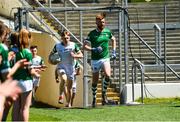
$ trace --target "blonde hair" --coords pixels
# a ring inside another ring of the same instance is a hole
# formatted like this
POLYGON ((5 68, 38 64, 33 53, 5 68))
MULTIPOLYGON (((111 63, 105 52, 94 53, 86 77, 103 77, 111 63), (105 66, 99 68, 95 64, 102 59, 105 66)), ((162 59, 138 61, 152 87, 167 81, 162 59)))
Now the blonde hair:
POLYGON ((106 17, 106 13, 102 12, 104 13, 97 14, 96 16, 96 20, 101 20, 105 18, 106 17))
POLYGON ((24 29, 21 29, 19 33, 19 45, 20 49, 28 48, 29 46, 29 39, 31 38, 31 34, 28 30, 24 29))

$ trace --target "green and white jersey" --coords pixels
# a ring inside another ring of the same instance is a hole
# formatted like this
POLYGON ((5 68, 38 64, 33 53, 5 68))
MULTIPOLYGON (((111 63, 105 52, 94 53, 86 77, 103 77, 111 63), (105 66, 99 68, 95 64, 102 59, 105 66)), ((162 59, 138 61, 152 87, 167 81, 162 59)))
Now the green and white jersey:
POLYGON ((103 32, 101 32, 96 29, 92 30, 88 35, 87 40, 91 43, 91 47, 94 48, 101 46, 103 50, 101 53, 96 53, 92 52, 91 55, 92 60, 96 60, 109 58, 109 41, 110 41, 112 37, 112 33, 111 32, 108 28, 105 28, 101 31, 103 32))
MULTIPOLYGON (((27 68, 19 68, 14 75, 13 74, 14 79, 19 80, 24 80, 22 81, 27 80, 32 80, 31 74, 29 72, 27 68)), ((26 60, 32 63, 32 54, 30 50, 26 48, 22 50, 21 50, 17 53, 16 54, 16 62, 22 59, 28 59, 26 60)))
POLYGON ((43 65, 44 63, 43 59, 41 58, 43 57, 41 57, 37 55, 35 55, 37 56, 32 59, 32 65, 35 66, 43 65))
POLYGON ((53 50, 53 52, 58 52, 59 55, 61 59, 61 63, 59 64, 65 64, 66 66, 66 64, 70 65, 74 65, 75 61, 73 57, 72 57, 70 53, 72 52, 76 53, 80 50, 77 44, 73 42, 69 42, 67 46, 64 46, 63 43, 60 43, 56 44, 53 50))
POLYGON ((1 43, 0 44, 0 54, 2 57, 2 61, 0 67, 0 72, 3 73, 5 69, 6 70, 10 68, 10 64, 8 60, 8 51, 9 53, 8 48, 5 44, 1 43))

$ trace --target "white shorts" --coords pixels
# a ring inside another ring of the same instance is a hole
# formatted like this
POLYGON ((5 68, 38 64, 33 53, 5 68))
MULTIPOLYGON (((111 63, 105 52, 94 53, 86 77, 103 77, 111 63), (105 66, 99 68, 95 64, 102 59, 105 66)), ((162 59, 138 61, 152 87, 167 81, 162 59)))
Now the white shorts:
POLYGON ((39 87, 40 81, 40 77, 33 77, 33 84, 34 88, 35 86, 39 87))
POLYGON ((18 84, 22 90, 23 94, 25 92, 31 91, 33 88, 33 84, 32 80, 19 80, 18 84))
POLYGON ((110 64, 110 60, 111 59, 107 58, 106 59, 94 60, 91 61, 92 68, 92 72, 95 73, 100 71, 100 68, 101 70, 104 64, 105 63, 109 62, 110 64))
POLYGON ((69 80, 70 80, 74 81, 75 69, 73 65, 69 65, 65 64, 67 65, 61 64, 59 65, 58 66, 58 72, 57 72, 59 76, 64 73, 64 75, 65 73, 68 79, 69 80))

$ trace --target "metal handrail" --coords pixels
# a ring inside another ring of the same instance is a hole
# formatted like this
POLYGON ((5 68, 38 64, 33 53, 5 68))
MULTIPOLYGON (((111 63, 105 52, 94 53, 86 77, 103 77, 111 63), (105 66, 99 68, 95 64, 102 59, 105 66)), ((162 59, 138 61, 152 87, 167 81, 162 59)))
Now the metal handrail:
POLYGON ((75 7, 80 7, 78 5, 73 2, 75 1, 69 0, 70 3, 75 7))
POLYGON ((132 100, 134 103, 135 99, 134 95, 135 97, 134 92, 134 83, 138 82, 136 81, 137 79, 137 73, 136 75, 137 71, 137 67, 140 71, 141 73, 141 101, 143 104, 144 95, 143 90, 144 76, 144 66, 138 59, 134 59, 134 62, 132 66, 132 100))
MULTIPOLYGON (((67 0, 75 7, 79 7, 78 6, 75 2, 74 4, 74 1, 70 0, 67 0)), ((51 1, 53 0, 48 0, 49 6, 50 8, 51 6, 51 1)))
MULTIPOLYGON (((52 35, 58 40, 59 39, 59 35, 52 30, 44 21, 43 19, 38 17, 37 15, 32 12, 30 14, 39 22, 50 32, 45 32, 51 34, 52 35)), ((23 0, 20 0, 20 2, 21 2, 23 6, 27 6, 27 2, 23 0)))
MULTIPOLYGON (((59 37, 59 36, 53 32, 53 31, 50 27, 49 29, 49 25, 48 27, 47 25, 42 19, 38 18, 38 16, 33 13, 31 13, 33 16, 34 17, 40 22, 42 22, 40 23, 44 25, 42 26, 45 26, 47 28, 51 35, 55 36, 55 37, 58 41, 59 37)), ((46 33, 48 33, 47 31, 46 33)))
POLYGON ((179 79, 180 79, 180 76, 171 68, 169 64, 165 63, 163 59, 161 59, 161 58, 149 45, 145 42, 143 38, 138 35, 135 31, 135 30, 130 27, 130 29, 137 38, 150 50, 161 62, 167 66, 170 71, 172 71, 175 76, 179 79))
MULTIPOLYGON (((155 38, 155 50, 161 58, 161 29, 158 24, 154 24, 154 28, 155 38)), ((160 66, 161 63, 156 56, 156 64, 159 64, 160 66)))
POLYGON ((45 7, 37 0, 36 0, 37 4, 43 8, 44 8, 45 12, 47 12, 50 16, 52 18, 60 25, 66 30, 70 33, 70 34, 76 41, 82 45, 82 43, 70 30, 61 22, 49 11, 45 9, 45 7))

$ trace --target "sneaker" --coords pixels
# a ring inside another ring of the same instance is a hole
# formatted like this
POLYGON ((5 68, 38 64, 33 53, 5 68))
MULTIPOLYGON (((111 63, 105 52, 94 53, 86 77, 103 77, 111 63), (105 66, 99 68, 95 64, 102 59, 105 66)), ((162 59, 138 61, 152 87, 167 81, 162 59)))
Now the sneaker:
POLYGON ((68 104, 68 103, 64 106, 70 108, 71 108, 71 104, 68 104))
POLYGON ((102 100, 102 105, 108 105, 108 100, 106 99, 107 100, 102 100))
POLYGON ((59 104, 63 104, 63 96, 61 96, 63 95, 59 96, 58 102, 59 104))
POLYGON ((92 107, 95 108, 96 106, 96 99, 93 99, 92 103, 92 107))
POLYGON ((107 100, 102 100, 102 105, 118 105, 118 102, 113 100, 109 100, 105 99, 107 100))

